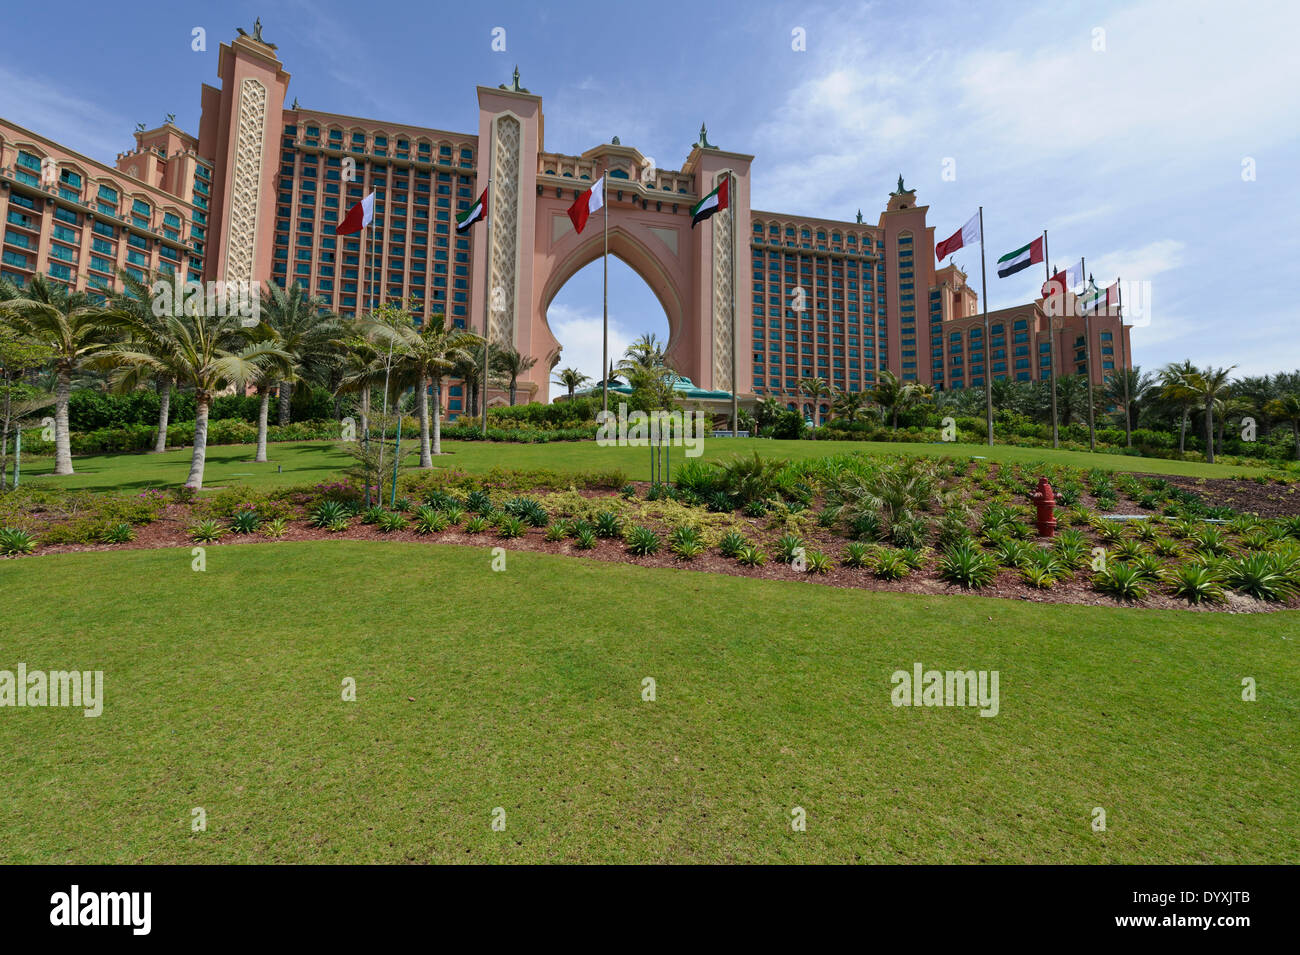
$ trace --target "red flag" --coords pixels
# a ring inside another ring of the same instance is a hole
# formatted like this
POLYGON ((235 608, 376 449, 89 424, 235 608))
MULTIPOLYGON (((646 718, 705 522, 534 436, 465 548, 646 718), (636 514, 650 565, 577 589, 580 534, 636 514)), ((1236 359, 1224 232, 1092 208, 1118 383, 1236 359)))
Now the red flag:
POLYGON ((936 259, 940 261, 952 253, 968 245, 982 240, 979 218, 978 214, 967 221, 964 226, 950 237, 936 245, 936 259))
POLYGON ((374 213, 375 193, 373 191, 361 201, 349 209, 343 221, 336 226, 335 231, 337 235, 348 235, 357 233, 372 222, 374 213))
POLYGON ((604 175, 593 186, 578 196, 568 210, 568 214, 577 232, 582 232, 591 214, 604 206, 604 175))

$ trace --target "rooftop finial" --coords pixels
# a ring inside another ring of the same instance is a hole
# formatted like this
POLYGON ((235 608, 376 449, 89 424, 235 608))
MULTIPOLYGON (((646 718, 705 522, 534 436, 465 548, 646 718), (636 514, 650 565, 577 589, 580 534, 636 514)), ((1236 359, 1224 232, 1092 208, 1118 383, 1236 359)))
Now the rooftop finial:
POLYGON ((520 74, 517 64, 513 70, 512 85, 500 84, 499 89, 525 93, 530 91, 520 85, 520 74))
POLYGON ((699 135, 699 139, 695 145, 701 148, 708 149, 718 148, 709 142, 707 136, 707 129, 705 123, 702 122, 699 135))

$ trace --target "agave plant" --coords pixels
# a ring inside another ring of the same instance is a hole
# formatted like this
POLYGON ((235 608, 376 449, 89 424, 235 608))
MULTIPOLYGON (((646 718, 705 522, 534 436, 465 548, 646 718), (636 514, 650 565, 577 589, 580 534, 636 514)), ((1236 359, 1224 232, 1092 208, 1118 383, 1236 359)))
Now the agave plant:
POLYGON ((16 528, 6 527, 0 529, 0 556, 14 556, 30 554, 35 550, 36 540, 29 532, 16 528))
POLYGON ((231 532, 238 535, 254 534, 262 522, 256 511, 249 510, 243 510, 233 516, 230 523, 231 532))
POLYGON ((384 534, 402 531, 406 529, 408 525, 408 519, 403 513, 395 511, 383 513, 377 522, 377 527, 384 534))
POLYGON ((421 536, 444 532, 449 525, 445 512, 431 508, 426 505, 418 510, 414 522, 414 531, 421 536))
POLYGON ((525 525, 522 519, 506 512, 498 522, 497 529, 497 536, 502 539, 514 539, 525 535, 525 525))
POLYGON ((340 500, 326 499, 317 504, 310 513, 309 522, 312 526, 320 528, 327 527, 338 519, 347 517, 347 508, 340 500))
POLYGON ((660 545, 660 540, 657 534, 650 528, 638 525, 629 529, 624 539, 627 552, 635 556, 651 556, 658 552, 660 545))
POLYGON ((1095 590, 1119 600, 1130 601, 1145 599, 1150 593, 1147 578, 1136 567, 1117 561, 1108 561, 1104 569, 1095 573, 1092 579, 1092 584, 1095 590))
POLYGON ((1217 569, 1193 563, 1186 563, 1175 568, 1166 575, 1173 595, 1184 599, 1194 604, 1223 602, 1226 598, 1221 576, 1217 569))
POLYGON ((464 528, 465 534, 479 534, 485 532, 489 525, 488 519, 481 515, 477 515, 466 521, 464 528))
POLYGON ((942 579, 969 589, 980 589, 992 583, 997 574, 997 564, 993 558, 970 543, 961 543, 948 548, 942 553, 939 563, 939 572, 942 579))
POLYGON ((896 580, 908 575, 911 569, 903 555, 897 550, 884 549, 877 553, 872 563, 872 568, 875 575, 882 580, 896 580))
POLYGON ((609 539, 619 537, 621 530, 621 520, 616 513, 605 511, 596 515, 594 523, 595 532, 597 537, 609 539))
POLYGON ((757 567, 762 566, 766 561, 766 555, 760 550, 752 544, 746 543, 735 553, 735 558, 742 566, 757 567))
POLYGON ((778 559, 783 563, 790 564, 799 556, 800 552, 806 552, 804 541, 797 535, 790 533, 786 533, 779 538, 776 545, 778 559))
POLYGON ((829 572, 833 567, 833 563, 830 557, 822 551, 817 549, 813 549, 806 552, 806 572, 815 575, 823 575, 829 572))
POLYGON ((282 537, 287 530, 288 522, 284 517, 275 517, 264 522, 261 527, 261 532, 264 536, 274 539, 282 537))
POLYGON ((576 549, 583 550, 591 549, 596 546, 597 540, 595 531, 592 526, 584 524, 576 529, 573 536, 574 546, 576 549))
POLYGON ((872 550, 867 544, 857 541, 852 541, 845 545, 844 551, 840 562, 844 567, 861 568, 867 566, 872 556, 872 550))
POLYGON ((691 560, 703 553, 706 549, 700 532, 697 528, 690 526, 679 526, 671 531, 668 538, 669 549, 679 558, 685 560, 691 560))
POLYGON ((213 543, 219 540, 224 532, 224 528, 214 519, 199 520, 190 530, 188 535, 191 540, 199 544, 213 543))
POLYGON ((729 530, 724 534, 719 543, 719 552, 723 557, 732 558, 737 557, 741 550, 751 543, 737 530, 729 530))
POLYGON ((1226 577, 1228 585, 1235 590, 1263 600, 1274 602, 1287 600, 1297 593, 1297 584, 1284 560, 1271 553, 1251 553, 1228 564, 1226 577))
POLYGON ((135 538, 135 531, 129 523, 118 523, 105 528, 100 535, 100 541, 106 544, 122 544, 132 542, 135 538))

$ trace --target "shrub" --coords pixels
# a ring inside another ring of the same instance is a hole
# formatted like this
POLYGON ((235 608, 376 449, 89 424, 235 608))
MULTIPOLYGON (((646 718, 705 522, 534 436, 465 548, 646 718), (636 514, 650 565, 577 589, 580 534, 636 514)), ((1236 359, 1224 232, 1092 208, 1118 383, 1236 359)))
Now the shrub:
POLYGON ((900 579, 908 575, 911 569, 902 553, 896 550, 883 550, 876 555, 873 564, 873 572, 880 579, 890 581, 900 579))
POLYGON ((891 541, 896 547, 917 548, 924 546, 927 540, 929 532, 929 526, 927 521, 918 515, 896 521, 891 527, 890 532, 891 541))
POLYGON ((381 532, 386 534, 401 531, 406 529, 408 525, 408 520, 402 512, 386 512, 382 514, 377 522, 377 527, 381 532))
POLYGON ((282 517, 276 517, 265 521, 261 528, 263 535, 269 538, 275 539, 283 536, 287 528, 287 519, 282 517))
POLYGON ((324 527, 327 532, 335 534, 345 532, 350 527, 350 521, 347 516, 342 515, 330 520, 324 527))
POLYGON ((525 535, 525 526, 523 521, 519 517, 506 513, 498 523, 498 537, 502 539, 514 539, 525 535))
POLYGON ((811 550, 806 553, 806 572, 811 574, 820 575, 828 573, 833 568, 833 562, 822 550, 811 550))
POLYGON ((719 543, 719 552, 723 557, 732 558, 737 557, 742 549, 749 545, 749 541, 739 531, 729 530, 724 534, 719 543))
POLYGON ((1131 563, 1136 561, 1147 553, 1141 541, 1126 538, 1116 542, 1111 553, 1114 558, 1131 563))
POLYGON ((470 492, 467 496, 465 506, 470 512, 482 515, 490 514, 493 509, 493 507, 490 497, 486 491, 479 489, 470 492))
POLYGON ((259 516, 255 511, 246 510, 238 512, 230 521, 230 531, 235 534, 254 534, 262 522, 259 516))
POLYGON ((763 565, 766 561, 766 556, 752 544, 746 543, 735 553, 735 559, 742 565, 752 567, 758 567, 763 565))
POLYGON ((309 522, 312 526, 320 528, 326 527, 340 518, 347 518, 347 509, 343 502, 335 499, 326 499, 319 502, 311 511, 309 522))
POLYGON ((0 556, 13 556, 30 554, 35 550, 36 540, 30 533, 16 528, 6 527, 0 529, 0 556))
POLYGON ((1223 602, 1226 598, 1218 571, 1209 567, 1188 562, 1175 568, 1167 575, 1173 595, 1184 599, 1193 604, 1223 602))
POLYGON ((595 533, 597 537, 608 539, 618 537, 621 530, 621 521, 618 515, 612 512, 606 511, 596 514, 594 525, 595 533))
POLYGON ((582 550, 591 549, 595 547, 597 540, 596 534, 593 526, 585 525, 576 528, 573 538, 575 548, 582 550))
POLYGON ((669 534, 668 541, 670 550, 678 557, 684 560, 691 560, 703 553, 706 549, 700 531, 692 526, 682 526, 673 529, 669 534))
POLYGON ((841 563, 845 567, 861 568, 867 566, 871 556, 871 548, 866 544, 859 541, 852 541, 845 545, 841 563))
POLYGON ((997 565, 993 558, 979 550, 973 543, 962 543, 953 546, 944 551, 939 561, 939 571, 941 578, 969 589, 980 589, 991 583, 996 577, 997 565))
POLYGON ((1059 566, 1053 562, 1053 565, 1047 565, 1040 563, 1029 563, 1020 569, 1022 579, 1029 585, 1039 589, 1048 589, 1054 585, 1058 577, 1053 571, 1052 566, 1059 566))
POLYGON ((191 540, 197 543, 213 543, 219 540, 223 534, 224 530, 216 520, 211 518, 198 521, 189 531, 188 535, 191 540))
POLYGON ((651 556, 658 552, 660 545, 660 540, 657 534, 650 528, 638 525, 630 529, 624 538, 627 552, 635 556, 651 556))
POLYGON ((1231 562, 1227 567, 1227 583, 1232 589, 1266 601, 1285 601, 1297 592, 1296 584, 1288 573, 1288 568, 1277 554, 1253 553, 1231 562))
POLYGON ((879 515, 873 512, 864 512, 853 517, 849 524, 849 533, 852 538, 859 541, 875 541, 880 538, 882 522, 879 515))
POLYGON ((1154 585, 1165 579, 1167 571, 1159 558, 1150 554, 1141 554, 1130 562, 1143 578, 1154 585))
POLYGON ((464 530, 466 534, 479 534, 485 532, 488 526, 488 522, 487 518, 481 515, 476 515, 465 522, 464 530))
POLYGON ((1150 592, 1146 578, 1136 567, 1116 561, 1108 561, 1104 570, 1096 572, 1093 576, 1092 583, 1095 590, 1119 600, 1132 601, 1146 598, 1150 592))
POLYGON ((707 507, 710 512, 721 513, 731 513, 735 508, 735 502, 729 494, 723 491, 717 491, 707 497, 707 507))
POLYGON ((568 523, 562 520, 551 523, 547 529, 543 539, 549 542, 560 542, 567 536, 568 530, 568 523))
POLYGON ((101 533, 100 540, 107 544, 122 544, 132 542, 135 538, 134 530, 129 523, 117 523, 106 528, 101 533))
POLYGON ((805 549, 804 541, 795 534, 786 533, 778 539, 776 546, 778 558, 782 563, 790 564, 797 558, 798 552, 805 549))
POLYGON ((426 505, 418 510, 414 524, 414 531, 422 536, 445 531, 449 525, 445 512, 431 508, 426 505))
POLYGON ((769 512, 769 508, 766 502, 761 500, 751 500, 744 505, 743 512, 745 516, 753 518, 760 518, 764 516, 769 512))

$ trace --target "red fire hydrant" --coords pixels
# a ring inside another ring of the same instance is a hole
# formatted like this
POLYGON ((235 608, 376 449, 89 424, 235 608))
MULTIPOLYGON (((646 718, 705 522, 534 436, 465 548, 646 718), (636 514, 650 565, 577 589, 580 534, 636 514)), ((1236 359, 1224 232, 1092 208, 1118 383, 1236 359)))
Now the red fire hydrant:
POLYGON ((1041 537, 1053 537, 1056 529, 1056 521, 1054 516, 1055 498, 1053 491, 1045 476, 1040 478, 1038 488, 1033 497, 1037 510, 1037 534, 1041 537))

